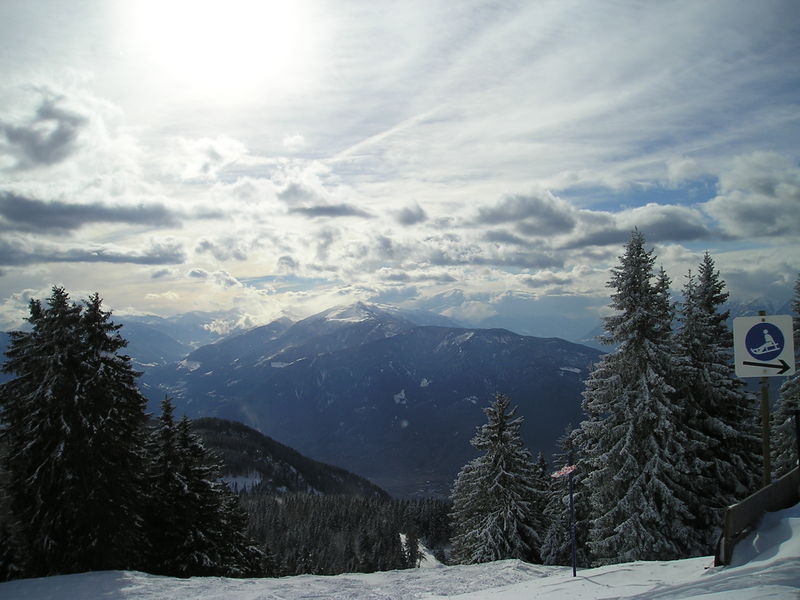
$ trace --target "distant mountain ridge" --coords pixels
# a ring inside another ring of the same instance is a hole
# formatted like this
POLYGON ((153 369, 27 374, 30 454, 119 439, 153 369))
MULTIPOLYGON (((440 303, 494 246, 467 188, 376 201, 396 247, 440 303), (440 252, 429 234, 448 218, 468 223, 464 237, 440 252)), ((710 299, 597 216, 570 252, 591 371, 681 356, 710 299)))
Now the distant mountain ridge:
POLYGON ((600 356, 598 351, 562 340, 521 336, 503 329, 473 329, 418 324, 431 316, 410 314, 361 303, 330 309, 293 324, 273 323, 198 349, 176 364, 146 370, 143 388, 155 404, 165 393, 173 396, 177 410, 193 417, 214 416, 241 421, 319 461, 335 464, 366 477, 395 495, 446 494, 458 469, 475 454, 469 442, 477 426, 485 420, 482 411, 497 391, 509 394, 527 420, 522 431, 532 451, 550 452, 567 424, 580 421, 580 393, 592 363, 600 356))

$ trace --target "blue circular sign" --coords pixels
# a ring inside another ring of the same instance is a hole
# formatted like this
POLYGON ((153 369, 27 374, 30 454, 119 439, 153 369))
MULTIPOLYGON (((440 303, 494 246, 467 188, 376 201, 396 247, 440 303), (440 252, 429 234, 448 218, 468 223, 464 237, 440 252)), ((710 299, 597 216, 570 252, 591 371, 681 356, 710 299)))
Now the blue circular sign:
POLYGON ((751 328, 748 332, 746 336, 745 342, 748 353, 754 358, 763 361, 772 359, 778 356, 782 353, 784 346, 784 337, 780 329, 776 326, 770 323, 759 323, 751 328))

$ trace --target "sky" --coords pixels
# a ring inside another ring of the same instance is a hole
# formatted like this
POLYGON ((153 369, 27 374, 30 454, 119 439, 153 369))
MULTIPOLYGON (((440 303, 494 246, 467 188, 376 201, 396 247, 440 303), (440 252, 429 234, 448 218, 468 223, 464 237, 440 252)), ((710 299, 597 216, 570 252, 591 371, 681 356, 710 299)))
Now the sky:
POLYGON ((800 268, 800 6, 796 1, 537 1, 165 0, 3 0, 0 4, 0 329, 19 326, 30 298, 47 296, 52 285, 63 285, 76 300, 97 290, 114 313, 172 315, 189 311, 231 311, 230 325, 258 325, 284 315, 295 318, 357 300, 433 310, 468 324, 507 326, 521 333, 552 335, 589 329, 608 309, 608 277, 634 227, 642 231, 679 293, 687 274, 710 251, 734 300, 765 296, 780 304, 789 299, 800 268))

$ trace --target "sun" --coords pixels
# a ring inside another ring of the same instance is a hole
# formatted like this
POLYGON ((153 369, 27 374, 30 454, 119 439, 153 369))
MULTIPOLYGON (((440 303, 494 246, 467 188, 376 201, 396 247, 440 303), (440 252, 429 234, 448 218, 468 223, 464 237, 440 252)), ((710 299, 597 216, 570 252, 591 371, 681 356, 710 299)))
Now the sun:
POLYGON ((181 87, 185 92, 233 98, 262 91, 278 92, 297 88, 307 78, 316 38, 308 4, 302 1, 260 0, 137 0, 125 4, 122 26, 135 54, 172 85, 181 87))

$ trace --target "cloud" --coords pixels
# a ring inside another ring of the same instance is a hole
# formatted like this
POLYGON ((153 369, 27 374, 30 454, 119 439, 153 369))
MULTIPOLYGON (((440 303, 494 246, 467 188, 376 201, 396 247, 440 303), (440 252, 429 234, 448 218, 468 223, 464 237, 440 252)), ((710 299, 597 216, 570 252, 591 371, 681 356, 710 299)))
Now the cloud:
POLYGON ((299 133, 294 133, 283 138, 282 143, 283 147, 289 152, 297 152, 303 149, 306 145, 306 141, 303 135, 299 133))
POLYGON ((411 281, 411 276, 407 272, 403 271, 397 271, 389 269, 384 269, 379 270, 376 274, 379 278, 387 282, 404 283, 411 281))
POLYGON ((520 277, 521 281, 531 288, 537 289, 555 286, 565 286, 573 283, 574 279, 570 273, 558 273, 551 271, 539 271, 535 275, 520 277))
POLYGON ((388 286, 379 291, 376 291, 373 295, 369 296, 369 301, 378 303, 395 304, 403 303, 418 297, 419 292, 416 286, 396 285, 393 286, 388 286))
POLYGON ((652 243, 670 241, 674 242, 704 240, 713 237, 712 233, 703 222, 703 215, 699 210, 689 207, 650 203, 643 206, 621 212, 618 218, 620 227, 628 233, 638 227, 645 235, 647 240, 652 243))
POLYGON ((224 136, 220 136, 213 138, 206 137, 195 139, 182 137, 174 138, 167 143, 166 159, 163 165, 163 169, 172 176, 186 181, 212 181, 218 178, 221 171, 247 156, 247 149, 240 141, 224 136))
POLYGON ((145 295, 145 300, 166 300, 172 302, 178 301, 180 299, 180 295, 173 291, 168 291, 160 293, 149 293, 145 295))
POLYGON ((208 239, 204 238, 199 241, 195 249, 198 254, 209 253, 215 257, 218 261, 225 261, 233 259, 241 261, 247 260, 248 254, 246 247, 240 238, 231 236, 226 236, 216 241, 212 241, 208 239))
POLYGON ((299 269, 299 264, 292 256, 284 255, 278 258, 277 265, 277 270, 281 273, 287 274, 291 274, 295 272, 299 269))
POLYGON ((484 239, 489 242, 503 244, 524 245, 528 242, 526 240, 506 230, 490 230, 484 234, 484 239))
POLYGON ((0 301, 0 330, 5 331, 17 328, 22 326, 25 320, 29 315, 29 304, 31 299, 46 297, 49 293, 48 289, 37 290, 28 288, 10 294, 0 301))
POLYGON ((84 247, 78 247, 15 236, 13 239, 8 238, 0 241, 0 265, 18 266, 42 263, 65 263, 70 262, 103 263, 125 263, 149 265, 181 264, 187 259, 181 243, 173 240, 151 240, 148 246, 141 249, 126 248, 110 244, 88 244, 84 247))
POLYGON ((670 187, 676 188, 681 184, 687 181, 695 178, 703 174, 703 170, 696 160, 689 157, 683 156, 679 158, 674 158, 667 161, 667 180, 670 187))
POLYGON ((493 225, 509 223, 513 223, 520 232, 526 235, 542 235, 547 236, 567 233, 573 230, 576 224, 575 209, 561 199, 555 197, 549 191, 536 196, 512 195, 505 197, 493 206, 479 208, 475 223, 493 225))
POLYGON ((425 221, 429 218, 426 213, 416 202, 414 205, 408 206, 394 212, 394 218, 399 224, 408 226, 417 224, 425 221))
POLYGON ((216 271, 210 272, 202 268, 194 268, 187 273, 187 277, 209 282, 217 287, 225 289, 232 288, 243 288, 244 286, 239 280, 226 271, 216 271))
MULTIPOLYGON (((343 217, 374 218, 371 213, 352 204, 344 199, 342 191, 335 188, 329 188, 320 178, 320 174, 313 168, 307 168, 298 173, 288 173, 289 181, 282 190, 277 193, 277 197, 288 205, 288 213, 311 218, 336 218, 343 217)), ((278 179, 286 175, 274 176, 273 180, 278 179)))
POLYGON ((74 153, 79 145, 79 138, 89 121, 87 116, 75 110, 65 107, 65 97, 48 91, 42 91, 42 99, 36 110, 34 115, 19 125, 0 121, 0 130, 7 143, 6 149, 16 161, 14 169, 25 169, 43 166, 49 166, 63 161, 74 153))
POLYGON ((765 152, 756 152, 750 155, 738 157, 733 163, 732 167, 719 178, 719 195, 702 205, 703 210, 715 219, 726 234, 736 238, 764 238, 788 236, 795 238, 800 230, 800 168, 781 155, 765 152))
POLYGON ((498 314, 496 309, 491 305, 481 301, 465 301, 461 304, 444 309, 441 314, 459 321, 472 322, 479 322, 492 317, 498 314))
POLYGON ((227 185, 219 183, 215 184, 211 191, 214 199, 220 202, 225 202, 232 199, 239 203, 249 207, 263 205, 264 203, 277 204, 278 193, 276 186, 271 179, 263 177, 241 176, 234 183, 227 185))
POLYGON ((350 204, 342 203, 344 204, 320 205, 315 205, 303 207, 295 207, 288 210, 292 214, 296 214, 313 218, 328 217, 332 218, 345 217, 372 218, 373 216, 368 212, 350 204))
POLYGON ((304 201, 315 200, 319 198, 317 191, 312 189, 301 183, 297 182, 291 182, 282 190, 277 195, 280 199, 291 204, 304 201))
POLYGON ((325 227, 318 232, 316 238, 316 259, 322 262, 326 262, 329 256, 330 251, 335 241, 339 239, 340 235, 339 231, 330 227, 325 227))
POLYGON ((599 211, 580 210, 576 213, 578 225, 573 235, 568 236, 557 245, 561 249, 573 249, 591 246, 624 245, 635 227, 641 230, 649 243, 664 242, 680 242, 712 239, 716 236, 705 224, 702 212, 694 208, 682 206, 648 203, 646 205, 614 213, 599 211))
POLYGON ((156 227, 173 227, 181 225, 176 213, 161 204, 141 204, 134 206, 111 206, 98 202, 81 204, 64 202, 59 200, 47 201, 30 198, 10 192, 0 192, 0 214, 8 224, 5 228, 29 232, 64 232, 74 230, 91 223, 126 223, 136 225, 148 225, 156 227))
POLYGON ((426 249, 424 256, 425 262, 435 266, 488 266, 512 268, 531 268, 535 269, 553 267, 559 267, 563 265, 563 258, 551 251, 534 249, 527 251, 510 250, 505 248, 493 249, 488 249, 476 244, 465 244, 440 247, 433 246, 426 249))
POLYGON ((174 274, 172 270, 167 268, 162 269, 157 269, 151 273, 151 279, 159 279, 170 276, 174 274))

